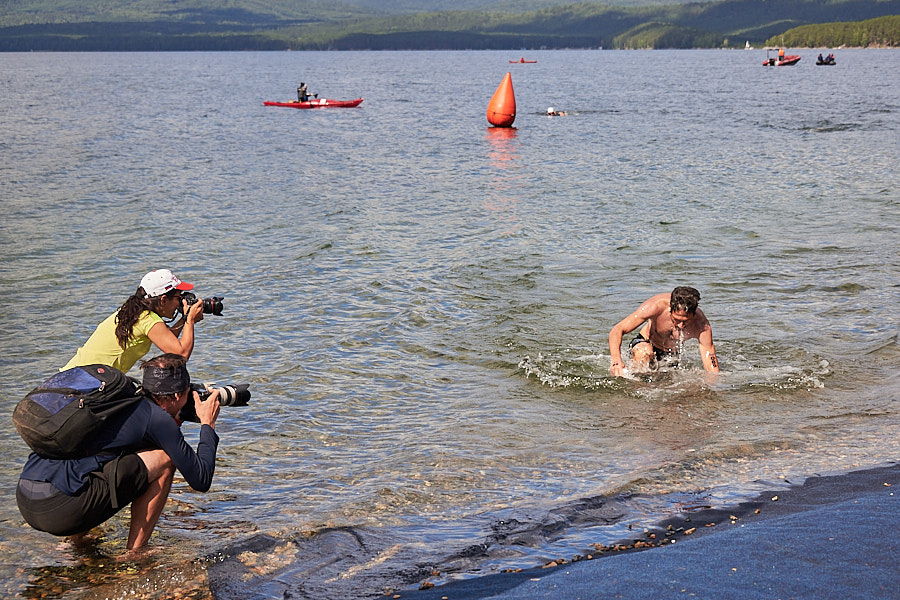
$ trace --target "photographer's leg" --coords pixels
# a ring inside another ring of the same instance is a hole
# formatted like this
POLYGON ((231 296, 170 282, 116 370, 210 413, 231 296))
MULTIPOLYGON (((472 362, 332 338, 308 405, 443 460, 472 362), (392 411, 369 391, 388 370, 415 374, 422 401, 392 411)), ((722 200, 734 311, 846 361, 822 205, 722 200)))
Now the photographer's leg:
POLYGON ((136 550, 146 545, 164 507, 169 494, 174 475, 175 468, 169 456, 161 449, 139 452, 138 455, 147 467, 149 484, 147 490, 131 503, 131 522, 128 542, 126 547, 128 551, 136 550))

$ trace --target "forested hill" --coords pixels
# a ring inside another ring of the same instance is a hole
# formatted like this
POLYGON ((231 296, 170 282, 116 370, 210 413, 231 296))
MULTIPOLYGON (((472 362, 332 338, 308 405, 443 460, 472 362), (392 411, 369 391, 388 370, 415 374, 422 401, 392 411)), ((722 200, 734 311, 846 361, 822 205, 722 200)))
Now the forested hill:
MULTIPOLYGON (((867 20, 900 13, 900 0, 724 0, 719 2, 658 4, 652 0, 636 5, 639 0, 612 0, 606 3, 561 4, 556 0, 513 0, 491 3, 487 0, 420 0, 183 0, 0 0, 0 51, 263 50, 306 49, 446 49, 743 47, 746 41, 756 46, 803 25, 867 20), (492 10, 427 11, 428 6, 491 6, 492 10), (413 13, 417 6, 427 9, 413 13)), ((884 45, 895 45, 898 39, 887 34, 884 45)))
POLYGON ((870 20, 851 22, 840 22, 801 26, 787 31, 776 39, 768 40, 771 45, 787 45, 793 47, 808 47, 831 48, 846 46, 851 47, 897 47, 900 43, 900 14, 870 20))
MULTIPOLYGON (((529 12, 551 7, 574 4, 573 0, 0 0, 0 26, 53 23, 177 20, 194 18, 242 21, 246 18, 249 23, 271 23, 281 21, 326 21, 357 17, 447 12, 484 11, 514 14, 529 12)), ((647 6, 688 3, 693 0, 584 0, 582 3, 609 6, 647 6)))

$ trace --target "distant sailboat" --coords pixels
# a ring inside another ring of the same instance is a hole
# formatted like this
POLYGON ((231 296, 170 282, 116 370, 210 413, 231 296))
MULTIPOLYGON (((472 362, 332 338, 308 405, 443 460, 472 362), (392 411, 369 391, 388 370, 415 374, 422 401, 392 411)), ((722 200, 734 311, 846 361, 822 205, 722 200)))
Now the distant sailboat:
POLYGON ((745 48, 745 50, 751 50, 755 49, 749 44, 749 41, 746 41, 745 48))

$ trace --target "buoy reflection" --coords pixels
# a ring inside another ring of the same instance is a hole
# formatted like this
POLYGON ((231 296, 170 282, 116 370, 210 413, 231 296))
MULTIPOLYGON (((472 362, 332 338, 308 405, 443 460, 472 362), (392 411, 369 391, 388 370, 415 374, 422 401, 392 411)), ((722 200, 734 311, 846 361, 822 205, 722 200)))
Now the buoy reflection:
POLYGON ((488 127, 485 136, 489 146, 489 163, 495 173, 484 197, 484 208, 496 217, 498 228, 497 233, 501 236, 513 235, 522 229, 523 225, 518 214, 518 198, 522 190, 523 175, 520 155, 518 149, 517 129, 510 127, 488 127))

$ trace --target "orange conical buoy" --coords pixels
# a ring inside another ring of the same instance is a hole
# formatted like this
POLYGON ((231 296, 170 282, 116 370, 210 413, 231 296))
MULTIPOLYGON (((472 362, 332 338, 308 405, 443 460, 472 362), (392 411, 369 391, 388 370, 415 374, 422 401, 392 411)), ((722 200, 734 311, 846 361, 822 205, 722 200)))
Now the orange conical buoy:
POLYGON ((493 95, 487 107, 487 120, 493 125, 497 127, 511 127, 515 119, 516 113, 516 105, 513 88, 511 80, 511 75, 508 71, 493 95))

